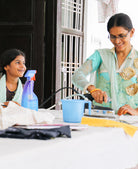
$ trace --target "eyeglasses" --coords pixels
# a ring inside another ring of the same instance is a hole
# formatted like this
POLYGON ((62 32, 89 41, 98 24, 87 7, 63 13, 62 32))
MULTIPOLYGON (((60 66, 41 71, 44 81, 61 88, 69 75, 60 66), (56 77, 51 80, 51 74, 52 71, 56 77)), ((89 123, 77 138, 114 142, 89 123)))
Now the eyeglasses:
POLYGON ((109 40, 116 40, 117 38, 121 40, 125 39, 128 35, 129 33, 128 31, 128 33, 124 35, 123 34, 117 35, 119 36, 110 35, 107 37, 111 39, 109 40))

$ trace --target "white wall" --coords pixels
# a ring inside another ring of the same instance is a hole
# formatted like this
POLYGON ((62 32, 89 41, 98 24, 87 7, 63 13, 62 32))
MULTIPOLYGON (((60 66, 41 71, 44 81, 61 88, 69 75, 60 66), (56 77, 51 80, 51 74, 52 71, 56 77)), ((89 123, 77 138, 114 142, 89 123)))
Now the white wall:
MULTIPOLYGON (((87 34, 86 41, 87 39, 86 46, 86 54, 85 58, 89 57, 94 51, 95 49, 100 48, 110 48, 113 46, 108 38, 107 25, 108 17, 106 23, 98 23, 98 15, 97 4, 97 0, 88 0, 87 4, 88 6, 86 20, 87 18, 87 24, 86 28, 87 34)), ((135 29, 135 34, 133 38, 132 39, 132 44, 138 51, 138 16, 137 18, 138 5, 137 0, 119 0, 118 12, 122 12, 127 14, 131 17, 133 25, 135 29)))
POLYGON ((86 53, 86 57, 88 57, 93 53, 95 49, 99 48, 103 48, 106 47, 106 48, 111 46, 111 44, 108 38, 108 33, 106 27, 106 23, 98 23, 98 15, 97 4, 97 0, 88 0, 87 19, 86 17, 87 21, 87 42, 86 53))
POLYGON ((135 33, 133 39, 132 37, 132 42, 131 42, 136 49, 138 50, 138 0, 120 0, 119 3, 119 12, 121 12, 125 13, 129 15, 132 21, 133 25, 133 26, 135 29, 135 33))

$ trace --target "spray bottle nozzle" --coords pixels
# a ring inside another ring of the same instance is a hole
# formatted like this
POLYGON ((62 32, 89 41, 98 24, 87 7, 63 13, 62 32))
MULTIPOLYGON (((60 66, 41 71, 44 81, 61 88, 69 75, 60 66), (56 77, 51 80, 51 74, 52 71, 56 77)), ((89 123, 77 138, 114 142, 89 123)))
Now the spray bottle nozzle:
POLYGON ((35 70, 28 70, 25 75, 25 78, 26 76, 27 80, 30 80, 33 81, 31 80, 35 81, 36 79, 35 78, 35 74, 38 72, 35 70))
POLYGON ((34 73, 34 76, 30 79, 34 81, 36 80, 35 75, 34 73))

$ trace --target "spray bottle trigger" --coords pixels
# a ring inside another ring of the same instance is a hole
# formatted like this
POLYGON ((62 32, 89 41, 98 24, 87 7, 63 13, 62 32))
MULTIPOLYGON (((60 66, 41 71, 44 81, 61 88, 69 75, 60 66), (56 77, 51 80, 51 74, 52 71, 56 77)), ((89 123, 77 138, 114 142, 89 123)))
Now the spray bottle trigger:
POLYGON ((34 76, 30 79, 34 81, 36 80, 35 75, 37 72, 37 70, 35 70, 35 73, 34 76))
POLYGON ((34 81, 36 80, 35 75, 34 73, 34 76, 30 79, 34 81))

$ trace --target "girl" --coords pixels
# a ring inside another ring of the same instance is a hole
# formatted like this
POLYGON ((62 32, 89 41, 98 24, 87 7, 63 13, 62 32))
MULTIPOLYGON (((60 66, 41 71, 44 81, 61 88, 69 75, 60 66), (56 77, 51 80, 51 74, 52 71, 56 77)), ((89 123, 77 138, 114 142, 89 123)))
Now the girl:
POLYGON ((17 49, 11 49, 6 51, 1 55, 0 60, 0 64, 2 75, 2 76, 0 79, 0 102, 3 103, 5 104, 3 105, 8 105, 8 101, 13 101, 17 103, 17 104, 21 104, 22 93, 23 89, 21 80, 18 78, 23 77, 23 76, 26 70, 25 61, 25 54, 21 51, 17 49))

